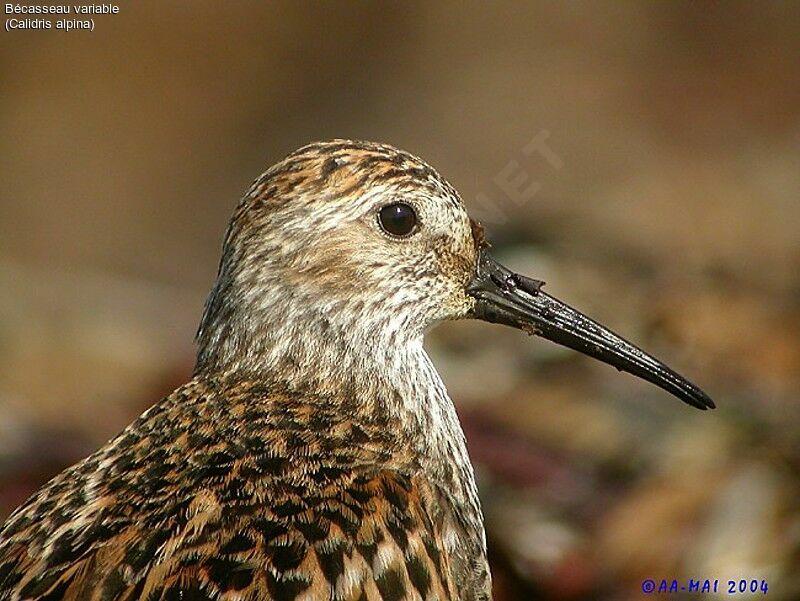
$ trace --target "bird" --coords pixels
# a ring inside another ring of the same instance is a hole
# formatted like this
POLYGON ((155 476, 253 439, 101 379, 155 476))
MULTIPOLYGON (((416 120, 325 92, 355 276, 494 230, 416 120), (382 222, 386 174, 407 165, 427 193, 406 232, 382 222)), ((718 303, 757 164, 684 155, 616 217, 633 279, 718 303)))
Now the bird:
POLYGON ((197 335, 197 360, 191 379, 154 405, 100 449, 52 479, 7 518, 0 532, 0 600, 163 601, 302 601, 488 601, 492 594, 486 539, 476 481, 454 405, 422 344, 425 333, 441 321, 473 318, 513 327, 580 351, 651 382, 700 410, 715 407, 707 394, 661 362, 543 290, 543 282, 512 272, 492 258, 482 226, 470 218, 459 194, 437 171, 415 155, 381 143, 337 139, 305 145, 258 176, 235 208, 223 242, 217 278, 205 304, 197 335))

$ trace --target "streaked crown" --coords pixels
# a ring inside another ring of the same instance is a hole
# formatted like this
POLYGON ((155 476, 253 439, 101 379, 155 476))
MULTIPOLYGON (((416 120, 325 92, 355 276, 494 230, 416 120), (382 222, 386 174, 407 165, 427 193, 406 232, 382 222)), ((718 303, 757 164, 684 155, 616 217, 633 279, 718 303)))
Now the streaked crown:
POLYGON ((296 151, 258 177, 237 207, 226 236, 217 282, 208 300, 198 335, 200 346, 199 363, 222 360, 253 348, 279 322, 294 324, 297 330, 328 329, 332 332, 367 332, 394 337, 418 337, 435 322, 465 316, 474 302, 464 291, 475 270, 476 248, 472 225, 457 191, 430 166, 413 155, 384 144, 335 140, 308 145, 296 151))

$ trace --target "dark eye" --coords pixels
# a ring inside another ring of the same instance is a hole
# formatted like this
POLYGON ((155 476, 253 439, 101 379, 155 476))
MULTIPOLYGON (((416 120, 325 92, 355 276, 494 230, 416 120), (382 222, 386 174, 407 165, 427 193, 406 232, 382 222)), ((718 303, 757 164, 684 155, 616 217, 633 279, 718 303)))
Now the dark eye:
POLYGON ((417 223, 417 216, 414 210, 410 205, 403 203, 394 203, 383 207, 380 211, 378 216, 381 227, 388 233, 395 236, 407 236, 413 231, 417 223))

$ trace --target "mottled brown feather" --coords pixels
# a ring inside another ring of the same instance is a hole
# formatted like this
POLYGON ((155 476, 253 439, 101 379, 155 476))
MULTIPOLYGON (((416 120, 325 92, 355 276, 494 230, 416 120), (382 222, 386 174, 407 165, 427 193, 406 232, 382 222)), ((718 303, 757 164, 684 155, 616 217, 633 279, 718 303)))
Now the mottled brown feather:
POLYGON ((217 281, 207 303, 198 335, 198 358, 194 379, 152 407, 99 451, 54 478, 11 515, 0 531, 0 601, 45 600, 131 601, 135 600, 476 601, 489 599, 490 583, 481 515, 472 470, 453 405, 422 347, 422 333, 438 321, 467 315, 473 301, 463 290, 474 272, 479 228, 470 222, 455 190, 421 159, 383 144, 339 140, 305 146, 258 177, 235 211, 225 239, 217 281), (414 205, 423 224, 419 234, 400 245, 379 229, 375 209, 398 198, 414 205))
POLYGON ((455 566, 444 542, 445 531, 459 528, 444 492, 427 480, 385 423, 364 415, 341 421, 334 399, 308 398, 275 384, 195 379, 153 407, 100 451, 56 477, 10 517, 0 534, 0 599, 122 600, 127 599, 301 599, 307 593, 314 599, 468 599, 457 594, 456 582, 471 578, 466 565, 455 566))

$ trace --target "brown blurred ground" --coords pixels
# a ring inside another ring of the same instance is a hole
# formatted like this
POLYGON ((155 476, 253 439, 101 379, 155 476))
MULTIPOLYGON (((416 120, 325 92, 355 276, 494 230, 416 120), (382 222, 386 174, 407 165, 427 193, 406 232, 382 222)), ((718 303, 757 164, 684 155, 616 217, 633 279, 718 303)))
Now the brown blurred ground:
POLYGON ((195 1, 190 5, 139 0, 122 4, 119 16, 98 17, 96 32, 16 31, 0 37, 0 517, 60 468, 95 448, 190 372, 194 326, 216 269, 218 249, 229 213, 250 179, 290 150, 312 139, 347 137, 387 141, 427 158, 450 179, 485 222, 500 254, 517 269, 548 281, 548 289, 662 356, 706 388, 721 407, 715 413, 698 413, 644 383, 517 332, 480 324, 447 324, 430 337, 429 347, 459 408, 480 473, 499 599, 639 599, 642 578, 765 578, 771 600, 800 599, 800 5, 794 3, 551 3, 488 5, 476 3, 283 3, 195 1), (509 197, 496 182, 521 171, 539 188, 528 200, 509 197), (560 166, 521 150, 537 135, 544 135, 560 166))

